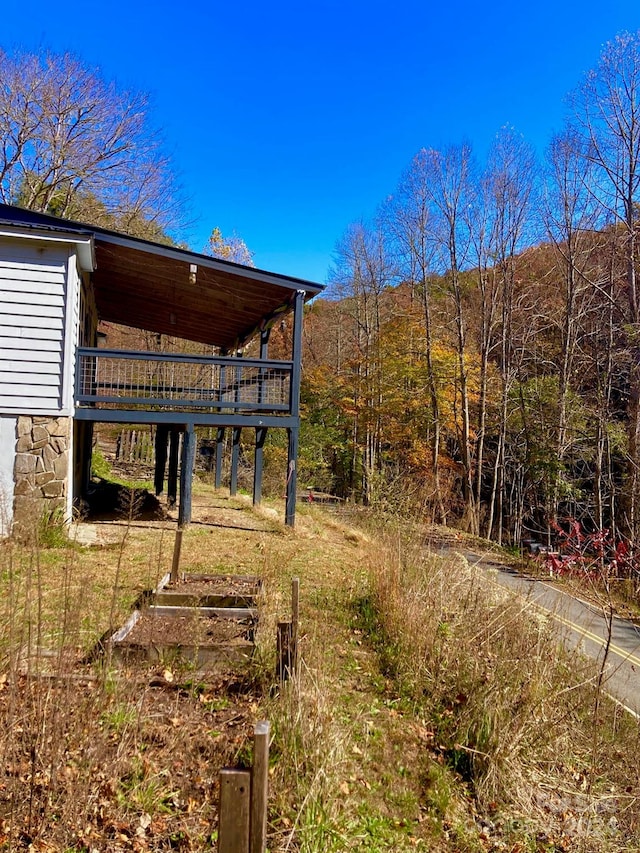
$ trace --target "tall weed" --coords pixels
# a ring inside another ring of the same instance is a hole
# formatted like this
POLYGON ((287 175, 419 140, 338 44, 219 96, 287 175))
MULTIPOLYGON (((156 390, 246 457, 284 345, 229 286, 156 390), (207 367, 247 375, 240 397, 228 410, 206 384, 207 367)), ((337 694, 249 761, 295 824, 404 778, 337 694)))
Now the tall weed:
POLYGON ((444 558, 428 554, 419 537, 412 539, 397 531, 385 537, 383 549, 370 564, 369 629, 390 677, 394 678, 402 694, 434 732, 434 740, 445 761, 470 784, 482 808, 498 801, 516 803, 525 815, 561 807, 544 792, 563 786, 573 790, 578 799, 568 798, 587 822, 602 811, 602 802, 616 791, 630 827, 638 824, 638 771, 621 761, 626 749, 632 755, 637 747, 638 731, 636 722, 619 714, 601 694, 597 666, 561 646, 550 620, 530 606, 529 602, 506 591, 458 554, 444 558), (593 739, 594 726, 598 727, 600 737, 593 739))

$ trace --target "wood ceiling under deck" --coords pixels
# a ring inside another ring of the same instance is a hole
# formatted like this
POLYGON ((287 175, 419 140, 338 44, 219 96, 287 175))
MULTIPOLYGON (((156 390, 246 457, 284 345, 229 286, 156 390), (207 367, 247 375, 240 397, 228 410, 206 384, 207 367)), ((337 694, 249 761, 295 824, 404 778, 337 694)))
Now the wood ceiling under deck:
POLYGON ((210 259, 191 255, 186 259, 153 254, 140 249, 115 245, 96 235, 96 268, 92 276, 99 316, 103 320, 215 346, 230 350, 248 338, 265 322, 287 309, 297 288, 305 290, 311 295, 321 288, 310 291, 309 283, 290 280, 284 285, 268 274, 252 275, 250 269, 234 266, 211 268, 210 259))

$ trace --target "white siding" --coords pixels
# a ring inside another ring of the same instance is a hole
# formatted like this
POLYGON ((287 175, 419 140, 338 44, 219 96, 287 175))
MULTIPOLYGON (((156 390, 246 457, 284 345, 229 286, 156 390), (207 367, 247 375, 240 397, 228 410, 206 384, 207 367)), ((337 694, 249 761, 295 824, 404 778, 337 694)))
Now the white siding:
POLYGON ((14 468, 16 439, 16 429, 17 417, 0 416, 0 536, 10 535, 13 518, 14 478, 14 468))
MULTIPOLYGON (((68 326, 74 321, 75 305, 71 306, 71 317, 67 312, 69 253, 69 245, 40 244, 30 240, 3 238, 0 242, 0 412, 21 412, 27 414, 70 412, 69 381, 64 378, 65 355, 69 354, 68 326)), ((73 284, 78 280, 73 253, 73 284)), ((72 287, 72 300, 76 302, 76 287, 72 287)))
MULTIPOLYGON (((74 391, 76 356, 76 349, 80 342, 81 331, 80 312, 82 283, 81 274, 78 268, 78 259, 74 248, 68 254, 68 274, 67 311, 64 343, 63 348, 63 361, 65 366, 62 384, 62 403, 63 409, 71 414, 74 412, 74 391)), ((71 522, 73 515, 73 474, 75 461, 74 434, 73 424, 69 433, 67 483, 66 499, 67 503, 65 517, 67 521, 71 522)))
POLYGON ((73 248, 68 255, 68 264, 66 320, 64 337, 63 360, 65 367, 62 388, 62 406, 65 411, 72 413, 74 409, 74 390, 76 349, 80 342, 80 307, 82 282, 75 251, 73 248))

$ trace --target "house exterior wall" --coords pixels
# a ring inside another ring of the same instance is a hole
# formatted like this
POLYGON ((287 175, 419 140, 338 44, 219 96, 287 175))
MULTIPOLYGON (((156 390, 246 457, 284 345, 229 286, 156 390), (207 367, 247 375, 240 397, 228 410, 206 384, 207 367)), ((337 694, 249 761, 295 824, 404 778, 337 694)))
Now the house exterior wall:
POLYGON ((14 475, 17 417, 9 415, 0 415, 0 536, 10 535, 13 516, 14 488, 14 475))
POLYGON ((28 539, 40 521, 58 515, 69 519, 71 506, 71 491, 69 482, 70 462, 72 455, 72 419, 65 417, 37 416, 20 415, 17 419, 14 472, 13 531, 28 539))
POLYGON ((63 408, 63 383, 66 306, 68 283, 67 267, 69 252, 67 246, 39 245, 31 241, 3 240, 0 251, 0 411, 58 413, 63 408))
POLYGON ((1 529, 6 533, 12 524, 18 532, 26 533, 39 519, 57 510, 70 519, 72 507, 73 431, 72 427, 74 364, 79 327, 81 277, 78 270, 75 248, 71 243, 4 237, 0 241, 0 417, 4 422, 5 434, 0 433, 3 450, 8 450, 10 430, 13 423, 13 452, 4 463, 7 470, 12 464, 13 498, 1 529))
MULTIPOLYGON (((72 462, 73 474, 73 495, 77 497, 84 494, 89 486, 91 477, 93 438, 93 423, 75 420, 72 434, 73 448, 72 462)), ((96 347, 97 343, 98 316, 94 293, 90 283, 88 273, 82 276, 80 292, 78 319, 78 346, 96 347)))

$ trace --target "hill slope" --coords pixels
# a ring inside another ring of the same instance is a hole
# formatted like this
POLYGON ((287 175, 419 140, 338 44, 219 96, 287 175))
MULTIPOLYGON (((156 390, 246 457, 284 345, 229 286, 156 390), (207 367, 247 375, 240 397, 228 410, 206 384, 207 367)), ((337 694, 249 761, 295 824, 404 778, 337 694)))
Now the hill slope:
POLYGON ((105 544, 26 550, 8 543, 3 546, 3 670, 0 676, 2 777, 0 781, 0 844, 6 849, 60 850, 210 850, 217 826, 217 772, 223 764, 249 759, 249 739, 254 721, 269 718, 273 730, 269 849, 312 851, 632 850, 638 847, 638 769, 634 762, 638 726, 612 710, 596 692, 590 665, 559 650, 547 624, 527 622, 509 599, 488 589, 460 556, 446 560, 428 555, 429 540, 444 535, 441 530, 407 532, 406 526, 342 519, 314 507, 301 507, 295 532, 282 527, 268 508, 256 514, 243 499, 231 500, 199 485, 195 497, 195 520, 183 538, 182 570, 261 575, 266 585, 256 662, 249 672, 203 677, 181 667, 115 669, 77 661, 111 622, 121 624, 140 589, 152 586, 170 565, 173 537, 169 522, 104 524, 94 531, 105 544), (288 617, 290 578, 300 577, 302 666, 299 678, 277 688, 274 682, 276 620, 288 617), (21 660, 18 651, 34 639, 56 653, 48 659, 21 660))

